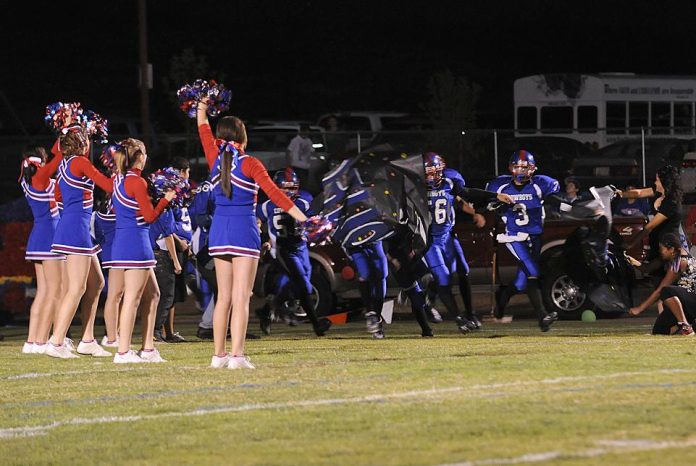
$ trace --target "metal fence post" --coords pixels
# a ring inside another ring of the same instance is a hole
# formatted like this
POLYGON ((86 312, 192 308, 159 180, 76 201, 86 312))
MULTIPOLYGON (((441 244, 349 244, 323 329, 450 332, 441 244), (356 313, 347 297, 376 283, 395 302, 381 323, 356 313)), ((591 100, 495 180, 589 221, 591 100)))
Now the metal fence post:
POLYGON ((357 152, 360 153, 361 151, 361 135, 359 131, 357 133, 357 152))
POLYGON ((642 186, 645 187, 646 185, 646 167, 645 144, 645 128, 641 126, 641 138, 642 166, 642 179, 643 183, 642 186))
POLYGON ((495 177, 499 177, 498 147, 497 130, 493 129, 494 141, 494 163, 495 177))

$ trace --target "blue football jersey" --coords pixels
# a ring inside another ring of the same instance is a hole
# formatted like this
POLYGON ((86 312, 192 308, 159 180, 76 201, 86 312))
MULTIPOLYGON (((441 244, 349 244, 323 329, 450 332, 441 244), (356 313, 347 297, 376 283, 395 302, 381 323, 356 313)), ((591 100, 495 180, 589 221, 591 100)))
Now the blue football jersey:
POLYGON ((430 210, 432 222, 430 229, 430 235, 435 236, 439 236, 447 233, 453 228, 455 221, 455 215, 456 197, 461 193, 465 186, 465 181, 460 173, 452 169, 446 168, 443 172, 443 179, 438 188, 429 188, 427 193, 428 197, 428 205, 430 210))
MULTIPOLYGON (((257 216, 262 222, 267 224, 269 234, 272 246, 275 250, 275 246, 278 241, 284 243, 295 243, 304 242, 300 235, 300 231, 294 218, 277 206, 270 199, 257 206, 257 216)), ((311 205, 313 198, 311 194, 304 191, 300 191, 294 201, 295 205, 308 217, 312 216, 311 205)))
POLYGON ((487 190, 510 195, 515 203, 505 208, 503 212, 503 220, 506 225, 506 234, 513 235, 520 233, 525 233, 534 235, 541 234, 543 230, 544 213, 543 208, 544 198, 560 191, 559 183, 556 179, 542 175, 534 175, 529 182, 519 186, 514 184, 510 175, 503 175, 491 181, 487 186, 487 190))
POLYGON ((180 208, 173 209, 174 222, 176 227, 175 234, 180 238, 185 240, 189 243, 191 241, 193 232, 192 227, 192 223, 189 212, 188 208, 184 207, 180 208))

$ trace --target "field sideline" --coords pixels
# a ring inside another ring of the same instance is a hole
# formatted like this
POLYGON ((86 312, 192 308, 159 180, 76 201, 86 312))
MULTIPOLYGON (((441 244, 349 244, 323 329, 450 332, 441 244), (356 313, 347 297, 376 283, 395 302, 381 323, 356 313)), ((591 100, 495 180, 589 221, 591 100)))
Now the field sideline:
POLYGON ((477 334, 461 337, 450 321, 435 327, 436 339, 420 339, 415 322, 399 322, 387 327, 387 340, 369 340, 360 321, 332 328, 329 338, 309 338, 309 325, 293 328, 275 324, 273 336, 248 342, 248 353, 258 369, 254 371, 208 370, 212 344, 204 341, 158 347, 168 364, 116 366, 107 359, 54 360, 47 357, 20 355, 21 337, 12 335, 0 344, 0 465, 50 464, 342 464, 353 465, 400 464, 429 465, 452 464, 693 464, 696 440, 696 338, 649 336, 652 318, 557 323, 548 334, 541 334, 532 320, 505 325, 486 324, 477 334))

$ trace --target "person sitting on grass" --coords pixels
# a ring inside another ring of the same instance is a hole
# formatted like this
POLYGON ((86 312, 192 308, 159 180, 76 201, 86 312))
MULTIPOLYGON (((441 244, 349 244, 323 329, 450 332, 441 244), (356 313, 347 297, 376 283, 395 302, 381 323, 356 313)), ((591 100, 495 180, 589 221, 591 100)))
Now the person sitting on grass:
MULTIPOLYGON (((659 239, 659 253, 664 261, 669 264, 668 270, 660 283, 650 296, 639 305, 631 308, 629 314, 635 316, 640 314, 659 299, 663 301, 663 305, 669 310, 660 312, 652 330, 652 334, 693 336, 694 332, 692 325, 696 317, 696 261, 682 245, 681 240, 677 235, 668 232, 659 239)), ((632 265, 637 266, 641 265, 639 261, 629 257, 632 265)))

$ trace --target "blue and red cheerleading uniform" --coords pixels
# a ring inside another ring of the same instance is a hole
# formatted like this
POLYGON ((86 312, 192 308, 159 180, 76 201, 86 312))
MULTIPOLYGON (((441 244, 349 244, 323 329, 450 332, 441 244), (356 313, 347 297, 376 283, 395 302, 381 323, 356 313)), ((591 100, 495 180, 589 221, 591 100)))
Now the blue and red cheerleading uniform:
POLYGON ((216 140, 209 125, 205 124, 198 127, 201 141, 211 173, 211 180, 215 202, 215 209, 208 239, 210 256, 223 256, 227 255, 251 257, 258 259, 260 255, 260 235, 256 222, 256 211, 257 195, 259 186, 277 206, 286 211, 292 208, 294 204, 273 182, 261 162, 245 153, 239 144, 222 140, 216 140), (225 195, 220 183, 222 158, 225 151, 232 152, 232 161, 230 173, 231 194, 229 198, 225 195))
POLYGON ((94 242, 90 232, 90 227, 93 204, 93 192, 95 184, 108 193, 113 192, 113 185, 110 179, 97 170, 85 156, 73 156, 61 161, 58 170, 58 185, 62 196, 63 210, 54 236, 51 251, 57 253, 95 256, 100 250, 100 246, 94 242))
POLYGON ((39 167, 31 180, 31 185, 22 177, 20 182, 34 219, 34 224, 27 243, 25 259, 34 261, 53 260, 63 260, 64 256, 51 251, 51 247, 60 216, 58 207, 55 197, 56 181, 50 178, 56 171, 62 159, 61 153, 54 153, 53 159, 43 167, 39 167))
MULTIPOLYGON (((100 260, 101 258, 102 268, 110 268, 111 256, 111 251, 115 234, 116 226, 116 214, 113 205, 112 199, 108 199, 105 207, 104 212, 100 211, 96 212, 94 227, 96 240, 101 247, 100 260)), ((123 178, 122 175, 114 175, 114 181, 118 179, 123 178)))
POLYGON ((156 262, 149 234, 149 225, 157 219, 168 205, 169 201, 163 197, 154 209, 148 193, 146 181, 142 178, 140 169, 130 169, 124 177, 115 179, 112 200, 116 214, 116 229, 111 254, 111 260, 108 265, 112 268, 133 269, 155 268, 156 262))

